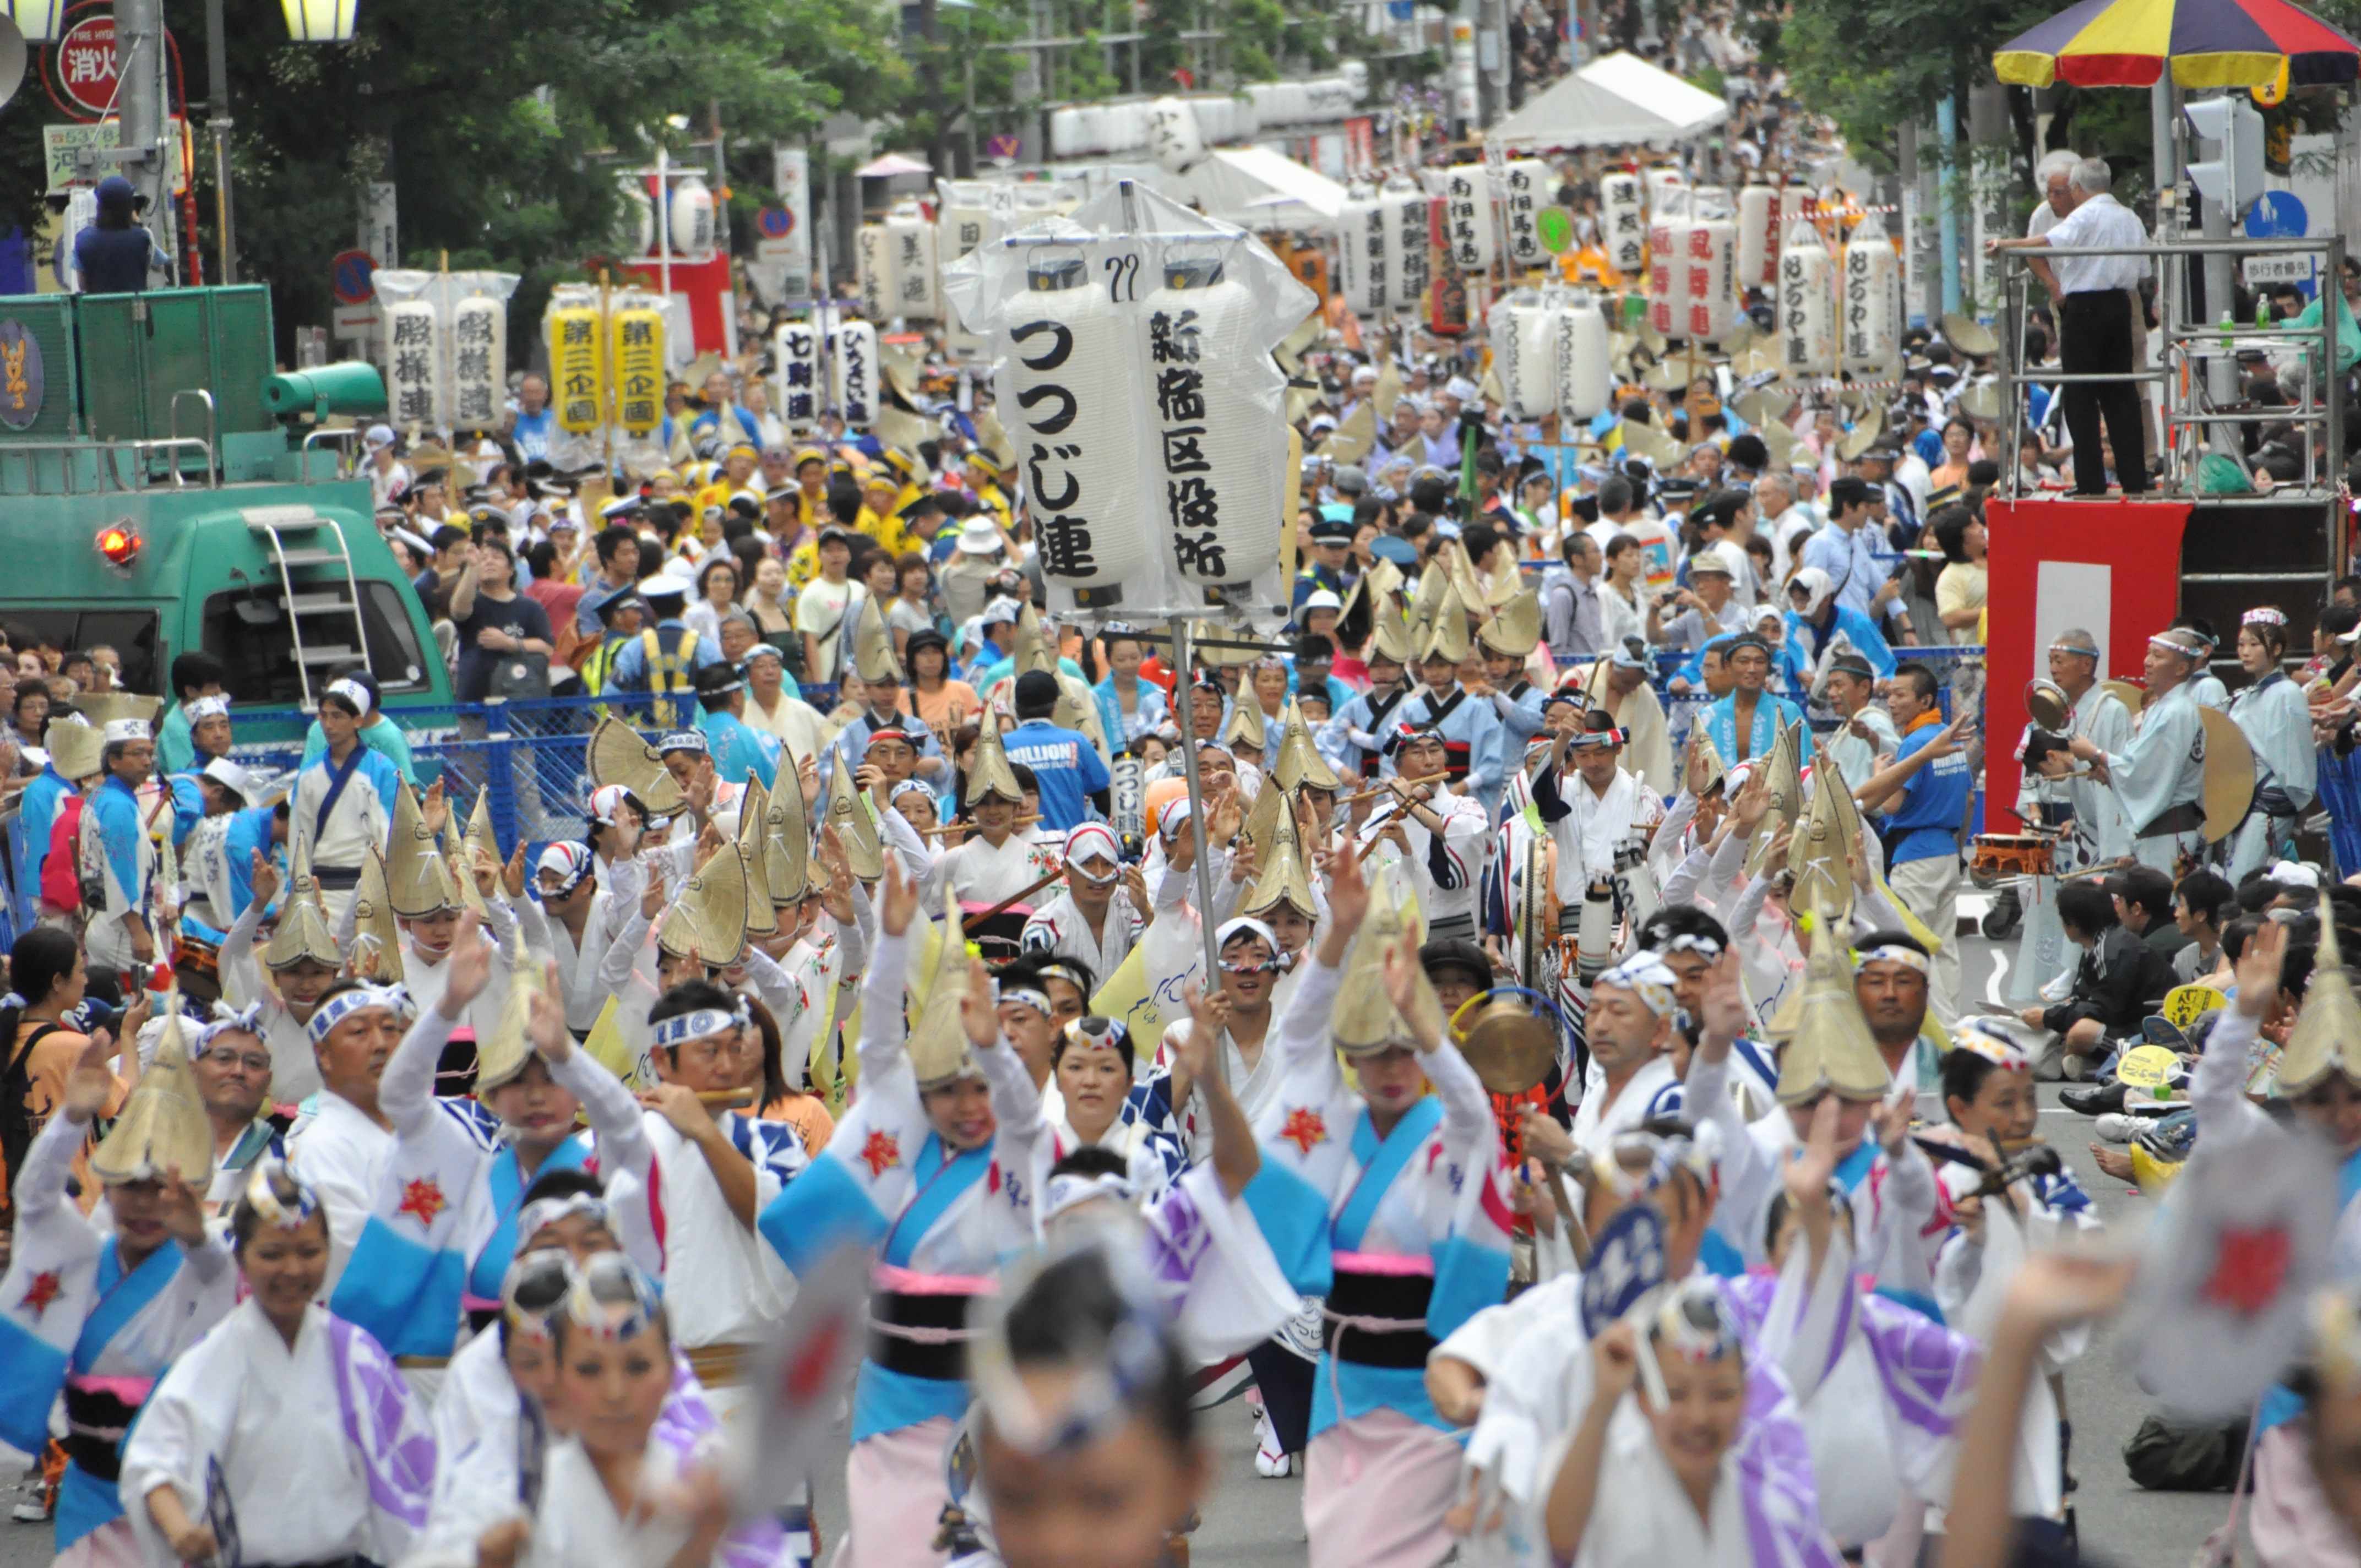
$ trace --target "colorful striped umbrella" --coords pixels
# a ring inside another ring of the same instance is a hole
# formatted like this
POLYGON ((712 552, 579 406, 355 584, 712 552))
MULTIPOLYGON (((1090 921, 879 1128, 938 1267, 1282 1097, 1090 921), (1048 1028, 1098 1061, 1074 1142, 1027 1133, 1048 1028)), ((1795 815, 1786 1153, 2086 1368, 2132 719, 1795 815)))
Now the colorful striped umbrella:
POLYGON ((2169 61, 2174 82, 2184 89, 2311 85, 2349 82, 2361 76, 2361 44, 2286 0, 2083 0, 1994 51, 1993 71, 2003 82, 2044 88, 2060 81, 2078 86, 2151 86, 2169 61))

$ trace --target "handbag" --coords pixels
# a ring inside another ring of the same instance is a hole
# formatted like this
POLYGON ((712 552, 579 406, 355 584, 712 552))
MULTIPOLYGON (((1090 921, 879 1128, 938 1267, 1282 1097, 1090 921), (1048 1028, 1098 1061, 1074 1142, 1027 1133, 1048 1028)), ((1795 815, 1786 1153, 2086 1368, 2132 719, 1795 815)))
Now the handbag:
POLYGON ((509 700, 545 697, 552 695, 548 657, 539 652, 512 652, 502 654, 491 668, 489 685, 489 696, 509 700))

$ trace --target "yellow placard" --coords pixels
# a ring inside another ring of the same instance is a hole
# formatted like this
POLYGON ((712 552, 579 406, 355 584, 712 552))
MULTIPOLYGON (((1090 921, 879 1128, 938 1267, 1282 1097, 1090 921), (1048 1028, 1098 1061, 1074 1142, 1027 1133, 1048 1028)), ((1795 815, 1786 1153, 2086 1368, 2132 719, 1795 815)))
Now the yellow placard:
POLYGON ((571 433, 588 433, 598 430, 604 421, 606 396, 605 357, 598 311, 589 307, 566 307, 549 310, 545 325, 557 423, 571 433))
POLYGON ((650 307, 615 310, 609 316, 616 423, 634 435, 644 435, 660 425, 664 411, 664 322, 662 313, 650 307))
POLYGON ((2159 1008, 2159 1014, 2185 1034, 2201 1016, 2224 1006, 2227 999, 2225 993, 2211 987, 2193 984, 2178 987, 2167 993, 2159 1008))
POLYGON ((2164 1083, 2179 1068, 2179 1058, 2168 1047, 2158 1046, 2141 1046, 2125 1052, 2117 1063, 2116 1075, 2119 1080, 2130 1088, 2153 1089, 2164 1083))

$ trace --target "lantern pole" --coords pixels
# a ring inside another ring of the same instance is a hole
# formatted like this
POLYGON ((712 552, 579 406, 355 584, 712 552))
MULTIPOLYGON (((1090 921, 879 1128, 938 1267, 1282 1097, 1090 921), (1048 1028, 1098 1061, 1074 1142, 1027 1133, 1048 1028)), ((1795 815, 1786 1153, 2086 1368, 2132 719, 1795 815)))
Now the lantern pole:
MULTIPOLYGON (((1190 826, 1194 851, 1194 869, 1205 970, 1203 990, 1209 997, 1219 984, 1218 947, 1216 933, 1210 918, 1213 906, 1213 887, 1202 790, 1192 711, 1184 707, 1181 746, 1190 809, 1190 826)), ((1188 620, 1176 615, 1170 622, 1176 672, 1184 692, 1181 700, 1186 705, 1185 685, 1191 666, 1188 620)), ((1225 1085, 1228 1081, 1227 1057, 1216 1042, 1211 1054, 1225 1085)))
MULTIPOLYGON (((601 427, 603 432, 603 464, 606 480, 610 486, 614 481, 614 423, 606 406, 609 386, 613 378, 610 367, 609 374, 601 378, 600 395, 601 427)), ((599 269, 599 305, 598 332, 601 342, 598 346, 603 351, 605 341, 609 338, 610 287, 611 272, 607 267, 599 269)))

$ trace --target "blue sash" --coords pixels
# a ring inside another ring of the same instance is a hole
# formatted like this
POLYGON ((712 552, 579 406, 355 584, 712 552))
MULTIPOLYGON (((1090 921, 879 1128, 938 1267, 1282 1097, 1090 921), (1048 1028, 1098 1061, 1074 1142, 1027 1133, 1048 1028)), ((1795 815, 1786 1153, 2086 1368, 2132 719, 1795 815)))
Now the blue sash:
MULTIPOLYGON (((467 1290, 481 1300, 499 1301, 505 1277, 517 1245, 516 1223, 525 1189, 514 1147, 507 1147, 495 1157, 486 1174, 495 1213, 495 1225, 471 1265, 467 1290)), ((582 1168, 589 1153, 586 1139, 578 1133, 558 1145, 544 1159, 539 1172, 582 1168)))
POLYGON ((954 1202, 981 1179, 992 1162, 990 1146, 963 1152, 946 1161, 939 1135, 930 1132, 913 1167, 918 1191, 889 1230, 883 1253, 886 1264, 906 1268, 918 1244, 954 1202))
POLYGON ((1879 1150, 1874 1139, 1865 1139, 1856 1149, 1839 1162, 1833 1174, 1836 1179, 1847 1193, 1854 1192, 1870 1175, 1879 1150))
POLYGON ((366 747, 357 741, 343 763, 330 767, 331 782, 315 816, 315 839, 324 832, 325 824, 352 776, 366 747))
POLYGON ((1440 1099, 1429 1094, 1405 1113, 1382 1141, 1378 1137, 1366 1105, 1357 1114, 1352 1140, 1352 1153, 1362 1170, 1333 1227, 1334 1247, 1348 1252, 1359 1251, 1367 1230, 1381 1201, 1418 1149, 1422 1148, 1443 1117, 1440 1099))
POLYGON ((77 1340, 71 1364, 72 1373, 86 1374, 107 1344, 154 1300, 177 1274, 184 1257, 180 1243, 169 1239, 126 1276, 122 1270, 117 1238, 109 1238, 100 1252, 94 1284, 98 1299, 77 1340))

